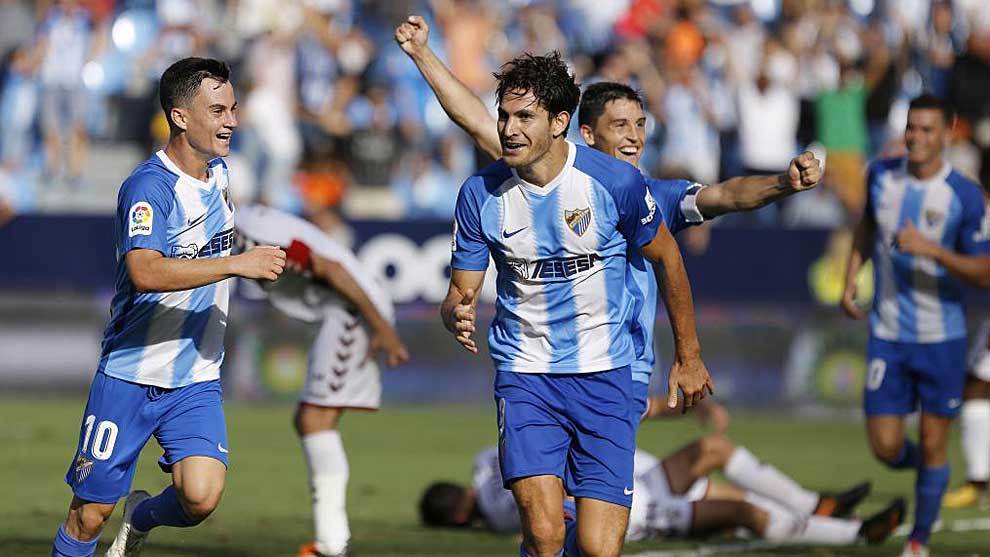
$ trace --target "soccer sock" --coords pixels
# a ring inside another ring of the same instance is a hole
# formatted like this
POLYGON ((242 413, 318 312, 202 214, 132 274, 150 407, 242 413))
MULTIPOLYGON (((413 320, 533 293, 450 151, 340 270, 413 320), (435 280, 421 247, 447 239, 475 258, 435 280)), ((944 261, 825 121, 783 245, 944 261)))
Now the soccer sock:
POLYGON ((339 432, 335 430, 326 430, 302 436, 302 444, 307 463, 309 480, 313 495, 313 505, 316 545, 320 553, 335 554, 345 550, 350 538, 350 533, 346 511, 346 491, 349 474, 349 468, 339 432))
POLYGON ((916 497, 915 524, 910 536, 910 540, 919 542, 923 545, 927 543, 933 524, 937 519, 942 497, 948 483, 950 474, 950 468, 948 464, 936 468, 920 467, 916 483, 916 497))
POLYGON ((771 499, 752 493, 746 493, 746 500, 766 511, 770 518, 764 536, 767 540, 780 543, 835 545, 844 545, 853 543, 857 540, 861 522, 857 520, 850 520, 816 516, 802 517, 796 515, 786 507, 771 499))
POLYGON ((905 438, 901 449, 897 456, 891 461, 882 461, 889 467, 895 469, 916 469, 921 466, 920 452, 916 444, 909 439, 905 438))
POLYGON ((51 553, 51 557, 92 557, 98 544, 99 536, 88 542, 84 542, 71 537, 64 529, 64 524, 59 527, 55 537, 51 553))
POLYGON ((174 486, 170 485, 157 496, 142 501, 134 510, 131 516, 131 525, 140 532, 147 532, 156 526, 189 527, 194 526, 201 522, 188 515, 180 503, 178 493, 174 486))
POLYGON ((972 482, 985 482, 990 480, 990 400, 984 399, 966 400, 962 406, 960 419, 962 449, 967 468, 967 479, 972 482))
POLYGON ((736 447, 724 468, 724 475, 733 483, 747 491, 753 492, 778 502, 799 515, 809 515, 814 512, 819 500, 819 495, 798 485, 795 481, 771 465, 760 462, 753 454, 743 447, 736 447))

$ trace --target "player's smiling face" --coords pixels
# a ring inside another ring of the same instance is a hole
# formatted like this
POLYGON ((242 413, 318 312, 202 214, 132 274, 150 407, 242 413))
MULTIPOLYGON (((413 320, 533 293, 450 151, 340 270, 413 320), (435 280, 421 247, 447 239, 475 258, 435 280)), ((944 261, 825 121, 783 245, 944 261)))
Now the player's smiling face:
POLYGON ((923 164, 931 162, 941 156, 946 140, 947 125, 940 110, 932 108, 918 108, 909 111, 907 125, 905 133, 905 142, 908 153, 908 160, 915 164, 923 164))
POLYGON ((552 119, 547 109, 540 106, 535 96, 530 92, 508 91, 501 98, 498 109, 498 128, 503 158, 508 165, 514 168, 525 167, 542 158, 549 150, 555 136, 563 133, 566 129, 568 118, 564 112, 552 119))
POLYGON ((581 125, 581 132, 586 144, 600 151, 637 166, 642 155, 646 134, 646 117, 641 104, 635 100, 625 99, 616 99, 605 104, 604 111, 598 118, 593 128, 586 125, 581 125))
POLYGON ((223 82, 207 78, 202 81, 198 90, 186 108, 181 108, 185 116, 185 130, 189 144, 198 152, 203 154, 207 159, 229 155, 233 130, 238 126, 236 114, 237 104, 232 86, 229 81, 223 82))

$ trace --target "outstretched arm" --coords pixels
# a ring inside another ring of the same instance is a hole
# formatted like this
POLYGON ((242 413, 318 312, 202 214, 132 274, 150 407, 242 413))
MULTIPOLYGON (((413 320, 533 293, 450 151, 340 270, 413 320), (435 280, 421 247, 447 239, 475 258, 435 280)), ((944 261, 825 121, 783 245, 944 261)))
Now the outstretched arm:
POLYGON ((728 213, 750 211, 763 207, 795 193, 813 188, 818 184, 822 175, 821 163, 809 150, 791 160, 787 173, 767 176, 754 176, 736 177, 703 189, 697 195, 697 207, 706 220, 728 213))
POLYGON ((286 262, 286 253, 279 248, 272 246, 257 246, 242 254, 220 257, 212 257, 189 259, 166 257, 160 252, 153 249, 132 249, 125 256, 125 262, 129 275, 136 290, 140 292, 167 292, 193 289, 236 276, 253 279, 272 281, 276 280, 284 269, 286 262))
POLYGON ((411 58, 435 94, 442 107, 452 121, 470 135, 479 148, 494 159, 501 158, 501 146, 498 135, 496 121, 480 99, 453 75, 427 44, 429 29, 424 19, 419 16, 411 16, 395 30, 395 39, 399 45, 411 58))
POLYGON ((674 336, 675 356, 668 380, 668 394, 667 407, 677 407, 677 390, 681 390, 684 395, 684 409, 688 408, 705 398, 705 390, 712 394, 713 386, 709 373, 701 359, 699 341, 697 336, 691 290, 684 265, 676 243, 665 225, 661 224, 654 239, 642 248, 642 254, 657 265, 657 278, 661 295, 664 301, 674 336))

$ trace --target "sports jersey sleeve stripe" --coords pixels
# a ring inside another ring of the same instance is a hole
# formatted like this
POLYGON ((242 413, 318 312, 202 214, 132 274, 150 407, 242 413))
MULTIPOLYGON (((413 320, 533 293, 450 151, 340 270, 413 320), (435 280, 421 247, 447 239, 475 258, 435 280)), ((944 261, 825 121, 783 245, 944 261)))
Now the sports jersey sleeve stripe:
POLYGON ((962 217, 958 236, 953 244, 957 250, 966 255, 983 255, 990 254, 990 217, 987 213, 985 199, 981 187, 961 175, 954 170, 948 177, 947 182, 953 189, 962 206, 962 217))
POLYGON ((117 218, 118 242, 118 253, 122 256, 134 249, 151 249, 168 256, 167 220, 175 204, 174 184, 175 178, 157 171, 152 167, 139 170, 130 176, 122 185, 118 195, 117 218))
POLYGON ((480 176, 475 175, 468 179, 462 186, 459 192, 455 208, 451 267, 458 270, 482 271, 487 269, 490 255, 489 247, 484 237, 481 218, 482 210, 486 200, 485 180, 480 176))

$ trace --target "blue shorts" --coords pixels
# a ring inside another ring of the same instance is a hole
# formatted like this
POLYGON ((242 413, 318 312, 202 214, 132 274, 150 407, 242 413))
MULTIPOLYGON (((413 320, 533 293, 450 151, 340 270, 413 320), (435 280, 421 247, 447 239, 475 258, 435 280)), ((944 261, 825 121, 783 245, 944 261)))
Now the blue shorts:
POLYGON ((644 419, 649 406, 649 384, 638 381, 632 381, 633 391, 632 412, 637 418, 637 424, 644 419))
POLYGON ((631 412, 632 392, 630 369, 626 367, 609 371, 584 374, 533 374, 502 372, 495 374, 495 397, 498 413, 500 464, 504 485, 507 489, 513 480, 536 475, 554 475, 561 478, 568 493, 575 497, 586 497, 630 507, 632 502, 635 432, 639 417, 631 412))
POLYGON ((174 389, 167 389, 125 381, 97 372, 91 386, 76 452, 65 478, 76 496, 85 500, 100 503, 114 503, 129 492, 140 453, 153 434, 164 452, 158 463, 164 472, 170 472, 173 465, 186 457, 195 456, 211 457, 227 465, 227 437, 220 380, 197 383, 174 389))
POLYGON ((966 370, 967 343, 965 338, 936 343, 909 343, 885 341, 871 336, 868 347, 868 360, 864 394, 864 409, 867 416, 886 415, 905 415, 915 412, 919 404, 923 412, 955 418, 960 409, 966 370))

